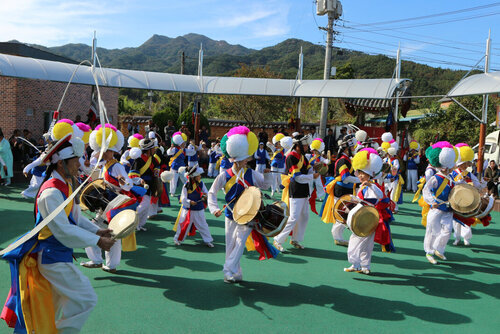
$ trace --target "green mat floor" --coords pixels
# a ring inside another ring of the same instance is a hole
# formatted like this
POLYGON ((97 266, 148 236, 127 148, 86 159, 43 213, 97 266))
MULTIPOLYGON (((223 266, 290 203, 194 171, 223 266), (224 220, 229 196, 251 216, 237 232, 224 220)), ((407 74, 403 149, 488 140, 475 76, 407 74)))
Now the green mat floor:
MULTIPOLYGON (((446 254, 449 260, 434 266, 426 261, 423 250, 424 227, 420 225, 420 206, 409 203, 413 195, 405 194, 406 203, 401 206, 392 230, 397 253, 382 253, 376 243, 372 261, 372 276, 343 272, 343 268, 349 265, 346 259, 346 247, 334 246, 330 231, 331 225, 322 223, 319 218, 311 213, 304 242, 306 250, 295 250, 287 243, 285 253, 272 260, 259 261, 256 252, 244 252, 241 262, 245 282, 229 286, 223 282, 222 266, 224 262, 224 220, 206 214, 215 245, 212 250, 204 246, 199 235, 189 237, 181 247, 174 246, 172 226, 179 208, 178 203, 164 209, 158 220, 149 221, 146 226, 148 231, 137 234, 139 249, 135 252, 124 254, 117 274, 110 274, 98 269, 80 268, 90 278, 99 300, 82 333, 342 333, 499 333, 500 318, 497 314, 500 306, 500 229, 498 225, 500 214, 493 213, 492 224, 486 228, 479 226, 475 228, 471 246, 454 246, 449 241, 446 254)), ((0 248, 4 247, 33 226, 33 203, 18 195, 25 185, 0 188, 0 248)), ((10 284, 8 263, 1 261, 0 266, 0 298, 6 298, 10 284)), ((74 251, 78 262, 86 260, 85 251, 79 249, 74 251)), ((2 321, 0 325, 0 333, 12 333, 2 321)))

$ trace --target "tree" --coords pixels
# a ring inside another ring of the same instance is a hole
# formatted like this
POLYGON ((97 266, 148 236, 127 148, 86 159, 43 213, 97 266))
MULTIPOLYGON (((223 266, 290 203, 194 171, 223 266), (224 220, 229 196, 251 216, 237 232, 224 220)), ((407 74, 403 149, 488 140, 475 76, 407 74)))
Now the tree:
MULTIPOLYGON (((439 140, 444 140, 454 144, 463 142, 473 146, 479 142, 480 122, 454 102, 447 110, 442 110, 438 105, 434 105, 431 110, 424 119, 420 120, 413 129, 413 137, 422 145, 428 145, 434 142, 436 135, 439 135, 439 140)), ((459 99, 459 102, 465 106, 469 110, 475 113, 480 118, 482 105, 482 96, 469 96, 459 99)), ((491 123, 496 118, 495 111, 495 103, 494 98, 490 98, 488 109, 488 123, 491 123)), ((494 127, 487 126, 487 133, 494 131, 494 127)))
MULTIPOLYGON (((186 122, 185 123, 192 135, 191 137, 194 138, 194 129, 193 114, 193 110, 194 102, 191 102, 188 106, 178 118, 177 123, 179 126, 182 122, 186 122)), ((202 113, 199 114, 200 120, 200 129, 203 125, 204 126, 209 130, 210 126, 207 117, 202 113)))
MULTIPOLYGON (((284 121, 288 120, 289 116, 285 108, 291 105, 292 100, 282 97, 258 96, 248 96, 228 95, 226 96, 215 96, 210 99, 210 108, 207 112, 207 115, 216 115, 222 117, 233 119, 238 119, 246 121, 247 126, 251 127, 268 122, 277 121, 284 121)), ((268 67, 253 67, 242 64, 240 69, 236 70, 235 77, 280 78, 280 76, 270 71, 268 67)))

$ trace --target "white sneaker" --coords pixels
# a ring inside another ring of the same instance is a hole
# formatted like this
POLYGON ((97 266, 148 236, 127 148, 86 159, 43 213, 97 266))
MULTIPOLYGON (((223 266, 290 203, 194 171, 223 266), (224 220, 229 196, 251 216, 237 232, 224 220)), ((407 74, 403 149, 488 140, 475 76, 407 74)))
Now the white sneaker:
POLYGON ((426 254, 426 257, 429 262, 434 265, 438 263, 437 262, 431 254, 426 254))
POLYGON ((442 254, 436 250, 435 249, 434 254, 440 258, 442 260, 447 260, 447 258, 442 254))
POLYGON ((460 240, 458 239, 454 241, 453 244, 455 246, 457 246, 459 244, 460 240))
POLYGON ((344 267, 344 272, 361 272, 361 269, 352 265, 351 267, 345 268, 344 267))
POLYGON ((470 244, 470 242, 466 240, 464 240, 464 244, 465 246, 469 246, 470 244))
POLYGON ((181 244, 181 242, 180 242, 176 240, 175 239, 174 243, 176 246, 180 246, 181 244))
POLYGON ((208 242, 204 244, 206 245, 206 246, 210 248, 214 248, 214 244, 212 242, 208 242))
POLYGON ((285 251, 284 250, 284 249, 281 244, 279 244, 275 239, 273 242, 273 246, 281 252, 285 251))
POLYGON ((367 268, 362 268, 360 272, 361 273, 367 275, 371 274, 370 273, 370 270, 367 268))

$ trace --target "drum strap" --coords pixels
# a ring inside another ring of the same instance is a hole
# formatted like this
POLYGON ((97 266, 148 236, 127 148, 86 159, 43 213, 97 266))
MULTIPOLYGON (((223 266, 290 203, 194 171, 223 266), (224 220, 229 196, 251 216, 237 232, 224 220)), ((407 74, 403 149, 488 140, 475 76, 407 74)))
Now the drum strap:
POLYGON ((171 167, 174 161, 178 158, 180 154, 184 152, 184 150, 182 149, 178 149, 178 150, 170 160, 169 162, 169 166, 171 167))

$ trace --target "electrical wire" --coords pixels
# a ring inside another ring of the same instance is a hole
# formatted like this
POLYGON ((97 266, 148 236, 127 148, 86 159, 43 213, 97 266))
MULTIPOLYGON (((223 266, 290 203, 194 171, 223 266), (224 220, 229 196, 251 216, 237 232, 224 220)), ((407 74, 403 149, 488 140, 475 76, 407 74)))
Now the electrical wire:
MULTIPOLYGON (((401 40, 405 40, 419 43, 442 47, 461 51, 465 51, 475 53, 485 53, 480 51, 475 51, 457 46, 453 46, 445 45, 437 43, 425 41, 420 40, 407 37, 398 36, 385 33, 378 32, 374 32, 369 30, 357 29, 358 28, 344 26, 343 28, 350 30, 355 30, 359 32, 373 33, 374 34, 388 37, 395 38, 401 40)), ((494 56, 500 56, 499 54, 491 54, 494 56)), ((349 32, 341 32, 344 34, 349 34, 349 32)))
MULTIPOLYGON (((456 58, 466 60, 476 61, 476 59, 469 58, 442 53, 430 51, 414 48, 408 47, 404 47, 404 49, 408 50, 412 50, 431 54, 444 56, 456 58)), ((351 36, 346 36, 349 38, 353 38, 353 39, 365 41, 371 43, 384 44, 382 45, 394 46, 394 44, 387 43, 379 41, 372 40, 351 36)))
POLYGON ((452 11, 433 14, 422 16, 395 20, 378 22, 362 24, 359 24, 359 26, 369 26, 380 25, 391 24, 395 23, 412 21, 431 18, 434 17, 439 17, 448 15, 452 15, 456 14, 489 8, 497 6, 500 6, 500 2, 495 2, 495 3, 468 8, 452 11))

